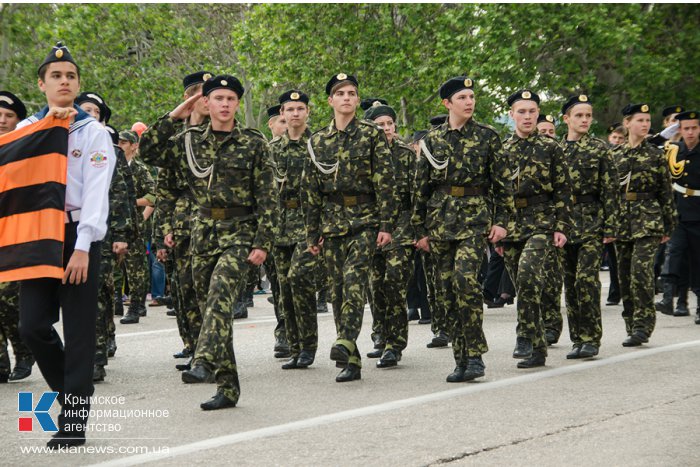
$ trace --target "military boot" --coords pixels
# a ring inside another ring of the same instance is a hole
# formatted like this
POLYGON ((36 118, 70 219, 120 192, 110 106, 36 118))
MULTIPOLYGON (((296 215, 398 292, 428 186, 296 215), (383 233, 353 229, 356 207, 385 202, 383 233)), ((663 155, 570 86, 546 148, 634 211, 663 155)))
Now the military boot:
POLYGON ((316 309, 317 313, 326 313, 330 310, 328 309, 327 296, 327 289, 323 288, 318 291, 316 309))
POLYGON ((517 368, 524 369, 545 366, 546 356, 544 351, 540 350, 533 350, 530 357, 519 362, 518 361, 517 368))
POLYGON ((661 300, 655 303, 656 312, 657 311, 667 315, 673 315, 673 294, 674 288, 673 284, 669 283, 668 281, 664 281, 663 286, 663 296, 661 300))
POLYGON ((244 301, 246 307, 254 307, 253 292, 254 291, 246 291, 244 295, 243 301, 244 301))
POLYGON ((93 379, 92 377, 93 382, 103 382, 106 376, 106 372, 103 365, 96 364, 94 365, 93 374, 93 379))
POLYGON ((274 348, 274 358, 287 358, 291 357, 291 350, 289 344, 285 335, 282 333, 276 338, 276 342, 274 348))
POLYGON ((24 379, 30 376, 32 371, 32 367, 34 363, 33 358, 28 360, 19 360, 17 361, 13 370, 9 376, 9 381, 15 381, 24 379))
POLYGON ((119 320, 121 324, 135 324, 139 323, 140 315, 138 308, 135 306, 130 305, 125 316, 119 320))
POLYGON ((107 354, 109 358, 114 357, 115 353, 116 353, 117 347, 115 339, 115 337, 109 337, 107 343, 107 354))
POLYGON ((243 319, 248 318, 248 311, 244 301, 240 301, 235 304, 233 319, 243 319))
POLYGON ((688 287, 678 287, 678 298, 676 307, 673 313, 673 316, 680 317, 685 316, 689 316, 688 301, 688 287))

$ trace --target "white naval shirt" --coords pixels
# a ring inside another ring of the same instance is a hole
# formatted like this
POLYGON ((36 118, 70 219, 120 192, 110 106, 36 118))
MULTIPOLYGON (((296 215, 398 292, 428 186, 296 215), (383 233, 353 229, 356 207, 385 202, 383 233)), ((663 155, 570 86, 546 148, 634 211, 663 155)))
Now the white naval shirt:
MULTIPOLYGON (((73 106, 79 111, 69 128, 67 172, 65 208, 66 212, 81 210, 77 230, 77 239, 74 248, 78 250, 89 251, 91 243, 104 239, 107 229, 107 220, 109 212, 109 201, 108 194, 112 176, 116 163, 116 159, 111 138, 107 130, 98 122, 77 106, 73 106)), ((18 128, 34 123, 45 117, 48 111, 47 106, 38 113, 20 122, 18 128)))

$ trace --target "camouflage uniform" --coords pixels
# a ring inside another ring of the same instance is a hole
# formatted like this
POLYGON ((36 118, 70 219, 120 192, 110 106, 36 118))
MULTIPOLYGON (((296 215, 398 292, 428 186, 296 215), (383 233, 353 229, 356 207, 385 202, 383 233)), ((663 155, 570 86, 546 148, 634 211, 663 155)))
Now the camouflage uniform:
POLYGON ((534 133, 525 138, 521 138, 515 134, 504 143, 513 171, 515 203, 516 211, 514 227, 504 241, 504 259, 516 287, 518 297, 517 304, 518 313, 517 336, 531 341, 534 350, 547 355, 542 298, 545 284, 561 280, 556 274, 557 252, 552 241, 553 232, 567 233, 569 225, 569 208, 573 203, 563 151, 552 138, 534 133))
POLYGON ((562 266, 564 253, 561 249, 557 249, 551 265, 553 269, 550 276, 551 281, 546 282, 543 286, 543 291, 541 301, 541 306, 544 316, 545 334, 551 335, 552 343, 556 343, 560 337, 563 327, 563 319, 561 309, 561 295, 564 282, 562 266))
POLYGON ((315 354, 318 344, 318 330, 316 314, 316 275, 320 260, 306 249, 304 218, 301 202, 301 184, 305 161, 308 159, 307 145, 309 134, 308 130, 298 141, 290 140, 288 133, 272 142, 270 146, 279 195, 279 221, 275 237, 273 253, 279 286, 278 307, 286 328, 286 335, 292 357, 298 357, 301 351, 305 350, 315 354))
POLYGON ((252 249, 261 249, 269 252, 271 248, 273 223, 277 216, 276 196, 268 146, 261 134, 255 130, 244 128, 236 120, 233 130, 220 137, 212 131, 210 123, 205 126, 193 127, 178 132, 179 125, 167 115, 161 118, 142 135, 140 148, 143 159, 150 164, 161 167, 169 166, 177 169, 190 187, 197 210, 192 225, 193 278, 203 320, 192 366, 203 366, 214 373, 219 390, 226 397, 235 402, 239 400, 240 388, 233 344, 233 307, 236 299, 243 290, 249 269, 248 257, 252 249), (185 146, 191 138, 192 155, 200 167, 212 167, 211 175, 199 179, 190 169, 185 146))
POLYGON ((654 284, 653 261, 661 236, 670 236, 675 226, 676 216, 671 185, 671 176, 662 151, 645 140, 639 146, 632 148, 628 143, 613 148, 613 158, 616 162, 620 177, 620 224, 616 244, 623 309, 622 313, 628 334, 638 331, 650 336, 654 330, 656 319, 654 303, 654 284))
POLYGON ((619 179, 616 166, 606 143, 585 133, 578 141, 564 143, 564 154, 569 170, 571 189, 575 197, 571 215, 571 227, 563 255, 566 290, 566 305, 570 337, 573 344, 590 343, 600 348, 602 333, 600 298, 601 288, 599 273, 602 259, 601 250, 602 237, 615 237, 617 233, 617 218, 619 211, 619 179))
POLYGON ((19 318, 19 282, 0 282, 0 374, 9 375, 11 371, 11 364, 8 349, 8 342, 11 342, 16 363, 22 363, 29 367, 33 366, 34 360, 31 352, 21 339, 18 332, 19 318))
POLYGON ((320 238, 324 239, 322 250, 330 278, 333 309, 337 333, 336 345, 344 346, 350 354, 349 364, 361 366, 361 359, 356 342, 361 329, 371 258, 375 251, 378 232, 392 232, 394 220, 397 214, 398 199, 394 190, 394 177, 389 146, 383 133, 374 123, 354 118, 344 130, 337 130, 334 119, 328 127, 313 134, 310 139, 317 163, 327 167, 337 162, 336 170, 324 175, 311 160, 307 160, 302 185, 302 202, 305 206, 306 241, 308 246, 318 245, 320 238))
POLYGON ((454 357, 458 367, 466 367, 468 358, 479 357, 489 350, 483 331, 483 302, 478 276, 486 244, 485 239, 493 225, 507 228, 513 209, 510 168, 497 133, 491 128, 471 119, 460 129, 451 129, 449 121, 430 130, 423 141, 435 161, 448 164, 444 169, 438 169, 424 156, 419 160, 416 177, 416 198, 413 222, 418 239, 428 236, 430 240, 430 249, 437 275, 437 307, 444 306, 447 322, 447 329, 452 338, 454 357))
POLYGON ((408 319, 406 311, 406 297, 408 284, 413 270, 413 258, 415 249, 412 244, 415 237, 411 221, 413 195, 413 183, 416 170, 416 153, 411 147, 395 139, 390 145, 396 188, 400 201, 399 216, 392 235, 392 242, 374 254, 370 274, 370 289, 372 297, 373 332, 381 336, 381 341, 385 343, 385 349, 391 349, 401 352, 407 346, 408 332, 408 319))

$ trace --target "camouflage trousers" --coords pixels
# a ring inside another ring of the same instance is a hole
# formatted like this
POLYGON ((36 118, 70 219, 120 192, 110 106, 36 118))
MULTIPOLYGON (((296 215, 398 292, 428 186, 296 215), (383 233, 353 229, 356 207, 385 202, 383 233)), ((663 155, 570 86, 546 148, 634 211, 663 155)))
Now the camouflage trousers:
POLYGON ((301 350, 306 350, 315 354, 318 346, 318 328, 316 312, 316 283, 315 278, 320 258, 311 254, 304 243, 288 246, 274 246, 273 252, 276 274, 279 281, 279 302, 280 314, 284 321, 287 339, 293 357, 298 356, 301 350))
POLYGON ((130 307, 141 306, 145 306, 146 295, 150 289, 150 278, 147 254, 145 244, 140 237, 133 244, 129 243, 129 250, 125 258, 124 265, 129 288, 130 307))
POLYGON ((568 243, 564 246, 564 278, 566 286, 565 295, 569 330, 571 342, 575 344, 590 343, 598 347, 601 345, 602 331, 601 306, 601 284, 599 278, 599 272, 602 260, 600 239, 595 238, 581 243, 572 244, 568 243))
POLYGON ((477 357, 489 351, 483 328, 483 298, 478 276, 486 244, 482 236, 475 235, 465 239, 450 241, 430 241, 430 248, 436 264, 439 281, 436 288, 438 300, 446 312, 446 330, 451 337, 454 357, 457 365, 466 366, 468 357, 477 357))
POLYGON ((280 280, 273 247, 273 252, 267 258, 264 264, 265 274, 269 282, 273 300, 273 306, 277 323, 277 324, 274 330, 274 335, 276 339, 286 335, 286 317, 282 309, 280 294, 280 280))
POLYGON ((241 393, 233 344, 233 310, 236 302, 243 292, 250 269, 247 259, 250 252, 250 245, 232 245, 219 254, 211 255, 194 254, 192 260, 192 270, 196 295, 202 311, 202 324, 192 366, 203 365, 214 372, 217 385, 229 399, 237 401, 241 393))
POLYGON ((192 350, 196 348, 202 324, 202 315, 198 301, 193 277, 192 256, 190 249, 190 236, 176 236, 174 239, 176 243, 172 253, 174 257, 174 270, 172 283, 176 291, 174 295, 177 301, 177 316, 178 327, 184 346, 192 350))
POLYGON ((547 345, 545 334, 544 313, 542 299, 545 289, 544 284, 561 279, 553 277, 558 272, 556 266, 557 254, 550 235, 536 234, 524 241, 504 243, 504 257, 508 271, 513 279, 516 289, 518 298, 517 302, 518 322, 516 329, 517 336, 530 339, 535 349, 547 355, 547 345))
POLYGON ((556 249, 554 259, 552 263, 551 280, 542 285, 544 289, 541 302, 544 315, 545 330, 553 332, 558 340, 562 332, 563 326, 563 319, 561 309, 561 297, 564 281, 562 265, 564 252, 560 249, 556 249))
POLYGON ((442 332, 447 333, 447 327, 446 308, 445 304, 441 302, 437 292, 438 278, 436 257, 432 254, 421 251, 424 271, 427 289, 427 298, 429 303, 431 314, 431 331, 435 334, 442 332))
POLYGON ((8 343, 11 343, 16 362, 27 362, 33 365, 34 359, 32 354, 29 349, 23 342, 20 337, 18 329, 19 323, 19 282, 6 282, 0 284, 0 373, 9 374, 11 371, 11 365, 8 347, 8 343))
POLYGON ((624 319, 628 335, 636 331, 642 331, 649 337, 655 328, 656 314, 654 303, 655 288, 654 279, 654 257, 660 241, 660 237, 645 237, 627 241, 615 241, 618 261, 618 268, 623 309, 622 315, 624 319))
POLYGON ((407 287, 414 267, 413 258, 415 247, 400 245, 387 249, 377 250, 373 256, 370 274, 370 290, 372 298, 373 334, 380 336, 379 341, 385 343, 385 349, 392 349, 401 351, 406 348, 408 336, 408 318, 406 308, 407 287))
POLYGON ((110 338, 115 339, 114 308, 114 301, 115 297, 113 273, 115 262, 115 255, 111 252, 111 242, 103 242, 101 246, 101 254, 100 269, 98 281, 97 313, 96 322, 96 340, 95 365, 108 365, 108 342, 110 338))
POLYGON ((337 337, 335 344, 344 346, 350 353, 349 363, 361 366, 361 358, 357 346, 357 342, 361 329, 368 284, 371 260, 376 248, 376 242, 378 231, 374 229, 368 229, 342 236, 326 238, 322 250, 330 280, 330 286, 337 337))

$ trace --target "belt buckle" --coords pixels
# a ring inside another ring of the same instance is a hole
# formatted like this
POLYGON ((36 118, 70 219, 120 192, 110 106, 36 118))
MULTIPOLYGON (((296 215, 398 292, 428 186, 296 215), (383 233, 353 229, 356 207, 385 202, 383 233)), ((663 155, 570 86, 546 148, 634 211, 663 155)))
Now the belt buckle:
POLYGON ((465 195, 465 187, 463 186, 451 186, 450 192, 451 196, 460 197, 466 196, 465 195))
POLYGON ((637 193, 635 192, 627 192, 626 195, 626 200, 629 201, 637 201, 637 193))
POLYGON ((577 204, 577 197, 576 195, 572 195, 573 197, 573 203, 576 204, 577 204))
POLYGON ((346 207, 350 207, 357 206, 358 202, 358 197, 354 195, 352 196, 347 196, 343 195, 344 205, 346 207))
POLYGON ((286 208, 289 209, 296 209, 298 206, 297 200, 287 200, 286 203, 286 208))
POLYGON ((225 209, 221 208, 211 208, 211 218, 215 220, 223 220, 226 218, 225 213, 225 209))
POLYGON ((696 189, 686 188, 686 194, 689 196, 695 196, 696 194, 696 189))
POLYGON ((525 198, 516 198, 515 201, 515 207, 518 208, 523 208, 527 207, 527 199, 525 198))

